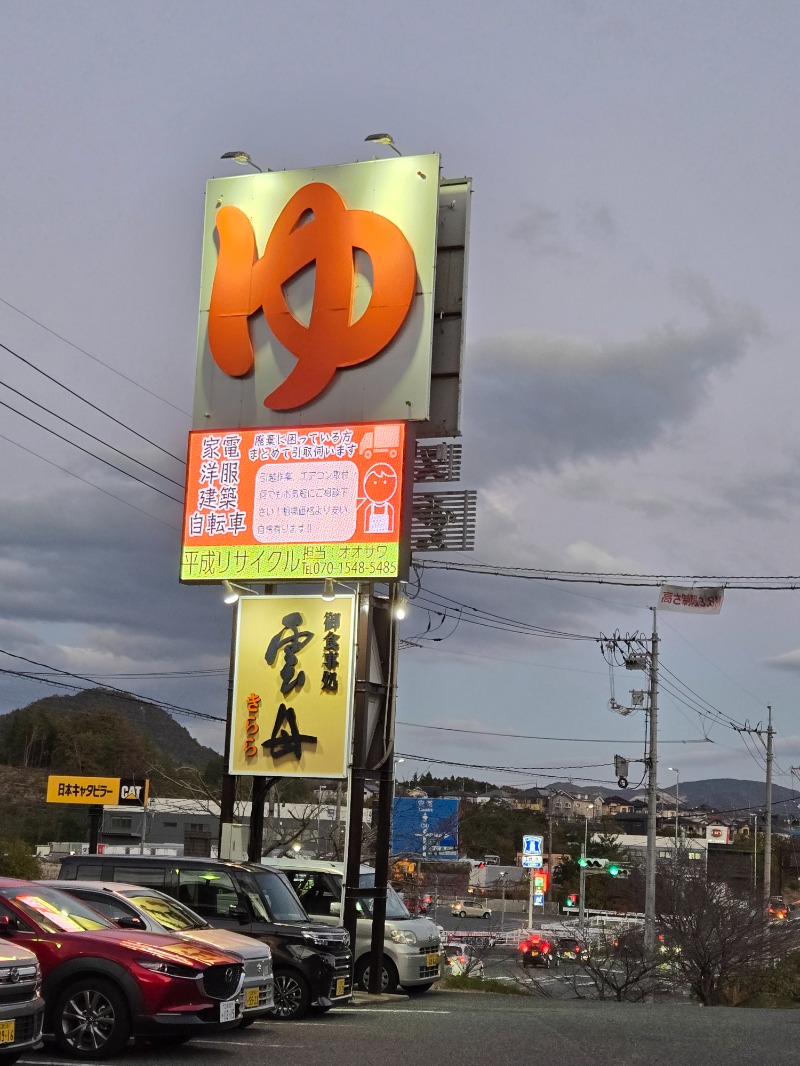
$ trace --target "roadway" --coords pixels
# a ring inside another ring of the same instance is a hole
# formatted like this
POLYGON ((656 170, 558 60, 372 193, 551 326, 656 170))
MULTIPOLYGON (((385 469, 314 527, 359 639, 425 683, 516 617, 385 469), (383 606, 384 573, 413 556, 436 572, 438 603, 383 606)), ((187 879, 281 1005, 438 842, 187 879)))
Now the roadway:
MULTIPOLYGON (((800 1011, 701 1008, 689 1003, 620 1004, 585 1000, 555 1001, 548 998, 509 996, 435 989, 421 997, 359 995, 351 1007, 335 1009, 325 1016, 294 1023, 259 1022, 248 1029, 199 1039, 183 1047, 162 1050, 146 1045, 134 1046, 114 1061, 121 1066, 228 1066, 274 1062, 286 1066, 348 1066, 378 1063, 382 1066, 407 1066, 411 1063, 459 1064, 486 1061, 512 1063, 534 1059, 601 1066, 710 1066, 796 1066, 800 1024, 800 1011)), ((52 1054, 52 1046, 22 1059, 24 1066, 68 1066, 68 1061, 52 1054)))

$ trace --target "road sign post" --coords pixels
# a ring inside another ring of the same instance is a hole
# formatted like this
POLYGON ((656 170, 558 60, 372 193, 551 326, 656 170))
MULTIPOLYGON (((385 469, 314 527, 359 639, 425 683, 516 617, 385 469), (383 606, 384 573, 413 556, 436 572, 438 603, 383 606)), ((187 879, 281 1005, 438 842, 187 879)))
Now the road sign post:
POLYGON ((536 835, 523 835, 523 843, 522 864, 529 872, 528 928, 532 928, 534 898, 534 879, 533 870, 542 868, 543 862, 543 837, 536 835))

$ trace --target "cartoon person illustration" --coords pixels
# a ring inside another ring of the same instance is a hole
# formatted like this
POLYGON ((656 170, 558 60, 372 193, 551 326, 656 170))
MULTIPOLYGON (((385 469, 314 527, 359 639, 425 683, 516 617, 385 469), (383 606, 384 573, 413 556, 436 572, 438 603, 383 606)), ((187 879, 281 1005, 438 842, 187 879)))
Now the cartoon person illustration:
POLYGON ((395 522, 395 507, 389 502, 397 490, 397 476, 394 470, 387 462, 377 462, 365 473, 363 490, 366 504, 364 509, 365 533, 393 533, 395 522))

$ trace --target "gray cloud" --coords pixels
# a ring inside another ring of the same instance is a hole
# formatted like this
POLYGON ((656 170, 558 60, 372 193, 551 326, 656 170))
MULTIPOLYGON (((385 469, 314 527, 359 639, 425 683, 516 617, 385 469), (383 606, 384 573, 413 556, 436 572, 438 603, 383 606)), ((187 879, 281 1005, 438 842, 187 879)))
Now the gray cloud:
POLYGON ((561 235, 562 221, 558 213, 541 205, 533 204, 524 209, 519 220, 509 233, 512 238, 525 244, 532 253, 539 255, 547 255, 568 256, 572 254, 568 245, 561 235))
POLYGON ((524 244, 533 255, 540 256, 552 256, 566 258, 574 258, 581 254, 580 247, 588 240, 605 244, 617 236, 617 226, 611 210, 608 206, 587 201, 575 202, 569 213, 562 214, 541 204, 527 204, 521 211, 519 220, 509 233, 511 238, 524 244))
POLYGON ((764 332, 758 314, 744 306, 721 307, 712 301, 710 290, 695 287, 692 293, 705 312, 706 324, 693 330, 669 324, 638 339, 620 343, 595 343, 522 331, 487 339, 470 346, 465 385, 465 424, 475 431, 468 453, 470 476, 485 480, 502 471, 521 466, 537 469, 555 469, 567 462, 593 457, 610 458, 648 449, 672 427, 685 423, 707 398, 714 373, 731 367, 744 355, 750 341, 764 332))
POLYGON ((800 672, 800 648, 775 656, 766 660, 766 665, 772 666, 784 670, 795 672, 800 672))

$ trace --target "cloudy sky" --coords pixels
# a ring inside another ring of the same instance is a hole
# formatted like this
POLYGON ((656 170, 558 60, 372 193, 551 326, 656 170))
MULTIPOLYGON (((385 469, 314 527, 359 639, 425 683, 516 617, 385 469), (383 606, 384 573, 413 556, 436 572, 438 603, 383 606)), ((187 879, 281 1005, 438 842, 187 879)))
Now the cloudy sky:
MULTIPOLYGON (((177 584, 182 464, 192 402, 205 181, 242 171, 218 157, 242 147, 264 168, 282 169, 366 159, 390 150, 364 144, 365 135, 386 129, 404 153, 441 152, 444 174, 474 178, 463 415, 465 484, 480 491, 476 552, 426 559, 480 567, 480 574, 425 568, 415 575, 400 667, 397 748, 407 756, 399 777, 432 768, 519 785, 562 779, 611 786, 613 754, 642 758, 643 717, 609 712, 610 690, 623 705, 643 676, 607 667, 596 640, 602 635, 651 630, 655 587, 530 580, 543 572, 717 576, 731 581, 718 618, 659 613, 661 785, 718 776, 764 778, 759 743, 729 726, 764 724, 771 703, 776 727, 776 783, 792 785, 791 766, 800 765, 800 590, 744 590, 737 578, 798 575, 795 531, 800 493, 795 427, 800 346, 798 164, 800 10, 793 0, 501 1, 480 9, 453 2, 263 3, 6 0, 0 11, 2 195, 0 202, 0 464, 0 666, 7 671, 69 671, 218 719, 224 713, 230 618, 216 591, 177 584)), ((63 688, 0 674, 0 713, 63 688)), ((205 743, 222 746, 221 725, 181 713, 177 718, 205 743)))

